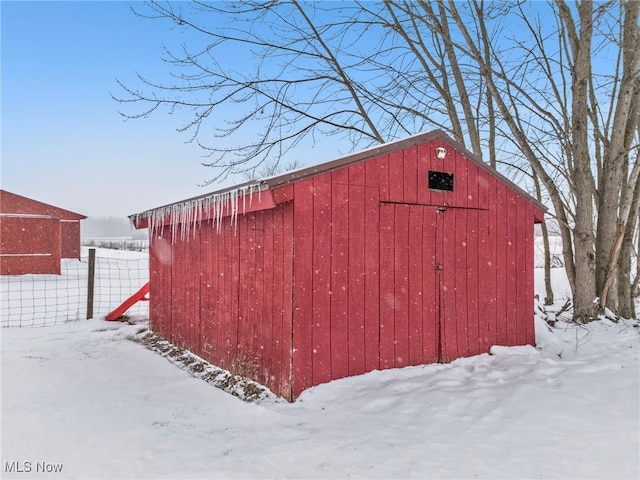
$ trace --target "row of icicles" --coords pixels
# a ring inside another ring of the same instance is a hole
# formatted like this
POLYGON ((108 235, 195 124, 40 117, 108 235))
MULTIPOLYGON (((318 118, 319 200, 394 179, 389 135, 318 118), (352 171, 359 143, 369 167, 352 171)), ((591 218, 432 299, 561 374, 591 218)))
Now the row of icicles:
POLYGON ((214 225, 217 233, 221 232, 223 217, 229 217, 232 225, 236 227, 238 213, 245 214, 247 206, 251 207, 254 193, 258 193, 258 201, 262 201, 260 194, 265 187, 261 184, 255 183, 236 188, 232 190, 196 198, 146 211, 133 216, 133 220, 137 222, 147 217, 150 235, 155 236, 162 232, 164 226, 169 224, 173 243, 178 237, 182 240, 187 239, 191 233, 194 238, 198 227, 203 221, 207 221, 214 225))

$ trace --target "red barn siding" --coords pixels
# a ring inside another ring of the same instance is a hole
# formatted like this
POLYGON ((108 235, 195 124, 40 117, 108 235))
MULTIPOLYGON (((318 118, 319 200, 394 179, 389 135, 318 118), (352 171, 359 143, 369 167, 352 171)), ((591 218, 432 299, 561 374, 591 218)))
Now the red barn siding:
POLYGON ((331 341, 330 318, 326 317, 326 306, 330 305, 332 293, 331 288, 331 267, 330 258, 332 235, 332 224, 331 211, 328 207, 328 203, 320 200, 332 197, 331 183, 328 176, 321 176, 313 179, 314 196, 319 201, 314 201, 313 208, 314 230, 313 234, 314 244, 312 252, 313 276, 312 310, 313 322, 312 351, 313 356, 312 373, 312 381, 324 383, 331 380, 331 353, 330 349, 331 341))
MULTIPOLYGON (((542 210, 530 197, 437 133, 417 143, 399 143, 368 155, 351 157, 273 179, 265 192, 251 194, 250 208, 234 222, 223 220, 220 230, 206 218, 184 237, 171 231, 171 218, 167 217, 151 243, 151 328, 215 364, 264 383, 275 392, 291 400, 310 386, 372 370, 447 361, 488 351, 493 344, 513 345, 533 343, 533 223, 541 220, 542 210), (429 170, 454 174, 453 192, 428 189, 429 170), (436 159, 434 151, 441 145, 448 150, 445 160, 436 159)), ((149 225, 143 215, 137 226, 149 225)))
MULTIPOLYGON (((452 359, 484 352, 496 342, 487 319, 486 290, 480 290, 480 261, 495 263, 500 251, 510 249, 515 260, 516 252, 507 242, 519 240, 515 231, 517 220, 505 216, 502 220, 506 235, 502 246, 490 241, 487 224, 491 183, 488 175, 457 152, 448 162, 423 157, 429 149, 414 147, 366 163, 353 166, 295 184, 296 274, 294 329, 294 397, 310 386, 377 368, 391 368, 452 359), (426 188, 428 169, 455 172, 455 192, 430 191, 426 188), (366 279, 373 271, 380 275, 374 294, 380 299, 373 308, 366 304, 366 279), (366 269, 366 260, 375 258, 375 267, 366 269), (377 233, 367 241, 367 217, 369 231, 377 233), (383 192, 387 201, 379 202, 383 192), (483 239, 482 258, 479 244, 483 239), (367 366, 367 350, 371 359, 367 366)), ((520 292, 513 290, 509 306, 510 317, 500 316, 501 330, 507 333, 508 323, 532 313, 532 306, 514 302, 520 292)), ((507 272, 511 285, 524 285, 523 272, 512 261, 507 272)), ((513 337, 501 343, 532 341, 514 332, 513 337)), ((503 188, 502 197, 514 203, 518 196, 503 188)), ((533 217, 529 210, 530 224, 528 231, 532 237, 533 217)), ((520 256, 523 265, 529 260, 520 256)))
POLYGON ((151 294, 150 314, 151 328, 172 342, 225 369, 253 378, 286 397, 290 395, 291 318, 292 229, 291 215, 292 207, 290 203, 268 210, 255 212, 238 217, 237 226, 225 221, 218 232, 215 225, 205 221, 196 232, 174 242, 168 226, 152 237, 150 252, 151 294))
MULTIPOLYGON (((364 220, 365 224, 364 231, 364 257, 365 261, 363 269, 364 273, 364 300, 365 371, 370 371, 380 368, 380 356, 379 352, 380 336, 379 320, 380 316, 380 269, 379 264, 380 252, 379 219, 378 205, 379 189, 367 186, 365 190, 365 209, 364 220)), ((366 167, 365 170, 365 177, 368 186, 371 178, 366 167)))
MULTIPOLYGON (((349 356, 348 375, 351 376, 365 373, 365 346, 367 340, 365 336, 365 286, 364 281, 365 269, 365 225, 363 219, 365 215, 365 187, 360 185, 349 186, 349 202, 348 255, 351 267, 347 272, 347 282, 349 286, 348 297, 348 352, 349 356)), ((362 168, 353 170, 359 174, 362 168)))
MULTIPOLYGON (((349 218, 348 177, 346 169, 332 173, 332 237, 330 257, 331 272, 330 295, 331 301, 322 316, 328 318, 331 322, 323 322, 321 328, 330 328, 331 374, 332 378, 342 378, 348 376, 349 366, 349 357, 348 353, 350 321, 348 307, 349 296, 351 285, 348 285, 350 261, 348 248, 349 242, 349 218)), ((294 206, 303 203, 296 200, 294 206)), ((297 337, 294 335, 294 344, 297 344, 297 337)))
POLYGON ((149 296, 155 300, 149 302, 149 312, 151 328, 162 335, 169 341, 173 342, 172 321, 172 298, 170 294, 172 290, 172 281, 171 268, 173 261, 171 235, 169 227, 165 227, 162 231, 150 236, 149 262, 150 276, 153 280, 149 286, 149 296))
POLYGON ((0 189, 0 228, 1 232, 0 253, 0 275, 39 274, 61 274, 60 258, 80 258, 80 220, 87 217, 0 189))
POLYGON ((0 261, 1 265, 0 274, 5 275, 40 274, 60 274, 61 242, 60 221, 54 218, 39 216, 1 216, 0 221, 1 256, 0 261))
POLYGON ((60 220, 60 227, 61 258, 80 259, 81 254, 80 243, 81 234, 80 227, 80 220, 60 220))

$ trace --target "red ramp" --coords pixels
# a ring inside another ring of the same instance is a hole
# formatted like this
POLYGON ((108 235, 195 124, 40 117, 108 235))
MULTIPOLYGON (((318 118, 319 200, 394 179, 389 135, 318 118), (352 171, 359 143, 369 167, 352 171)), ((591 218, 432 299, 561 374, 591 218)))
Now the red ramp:
POLYGON ((108 321, 113 321, 117 320, 122 317, 125 312, 133 305, 140 301, 147 301, 148 299, 147 295, 149 292, 149 281, 136 292, 127 299, 119 306, 108 314, 104 319, 108 321))

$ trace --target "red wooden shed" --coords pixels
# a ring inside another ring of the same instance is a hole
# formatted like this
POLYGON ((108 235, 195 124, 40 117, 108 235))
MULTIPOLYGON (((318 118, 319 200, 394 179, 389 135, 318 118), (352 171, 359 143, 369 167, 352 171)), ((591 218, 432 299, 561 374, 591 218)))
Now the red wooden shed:
POLYGON ((0 275, 38 274, 61 274, 61 258, 80 258, 80 220, 87 218, 82 215, 0 189, 0 275))
POLYGON ((545 207, 439 130, 383 145, 330 162, 149 210, 130 217, 137 228, 150 228, 150 327, 172 342, 231 372, 252 378, 291 401, 310 386, 374 370, 440 362, 487 352, 492 345, 534 344, 533 225, 542 221, 545 207))

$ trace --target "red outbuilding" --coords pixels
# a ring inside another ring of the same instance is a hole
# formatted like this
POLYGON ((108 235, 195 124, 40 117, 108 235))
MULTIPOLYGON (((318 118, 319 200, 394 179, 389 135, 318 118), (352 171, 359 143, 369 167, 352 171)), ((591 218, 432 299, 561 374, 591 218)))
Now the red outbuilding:
POLYGON ((80 222, 85 216, 0 189, 0 275, 40 274, 61 274, 61 258, 80 258, 80 222))
POLYGON ((440 362, 487 352, 491 346, 534 344, 534 224, 542 221, 546 207, 438 130, 368 149, 330 162, 163 206, 130 217, 137 228, 150 227, 150 323, 152 330, 218 366, 256 380, 290 401, 309 387, 332 380, 376 370, 440 362))

